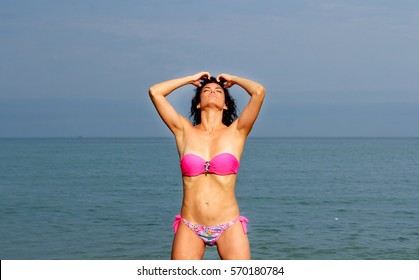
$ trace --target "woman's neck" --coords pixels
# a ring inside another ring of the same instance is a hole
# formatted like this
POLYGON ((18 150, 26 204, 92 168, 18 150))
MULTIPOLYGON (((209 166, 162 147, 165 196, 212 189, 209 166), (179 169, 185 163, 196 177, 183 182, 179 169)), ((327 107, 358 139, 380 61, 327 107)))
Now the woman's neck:
POLYGON ((225 126, 222 122, 222 112, 213 110, 209 110, 207 111, 202 111, 201 114, 201 122, 199 126, 200 129, 209 133, 210 134, 215 131, 221 128, 225 127, 225 126))

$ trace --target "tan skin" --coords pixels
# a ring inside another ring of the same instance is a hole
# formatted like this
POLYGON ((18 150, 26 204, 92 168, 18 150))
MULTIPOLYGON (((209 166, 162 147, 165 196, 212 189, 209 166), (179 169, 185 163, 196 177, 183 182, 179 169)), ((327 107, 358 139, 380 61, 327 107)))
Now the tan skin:
MULTIPOLYGON (((250 100, 238 118, 228 127, 222 123, 222 117, 223 111, 226 107, 223 88, 215 83, 209 83, 201 90, 201 101, 198 106, 201 110, 201 123, 195 126, 187 119, 176 112, 166 97, 176 89, 189 84, 196 86, 201 86, 200 80, 211 77, 208 72, 200 72, 193 75, 163 82, 152 86, 149 90, 150 97, 160 116, 175 136, 178 152, 180 158, 189 153, 193 153, 207 160, 220 153, 229 152, 240 160, 246 139, 260 111, 265 94, 265 88, 259 83, 243 78, 227 74, 219 74, 216 80, 222 79, 226 81, 225 88, 235 85, 242 87, 250 96, 250 100)), ((183 176, 183 189, 184 193, 181 211, 181 216, 191 223, 208 226, 222 224, 233 220, 240 215, 234 191, 236 180, 236 174, 224 176, 212 174, 204 174, 194 177, 183 176)), ((250 246, 247 236, 243 231, 241 223, 237 222, 223 233, 217 242, 217 249, 221 259, 250 259, 250 246)), ((204 242, 183 223, 179 223, 178 230, 173 241, 171 259, 203 259, 206 247, 204 242)))

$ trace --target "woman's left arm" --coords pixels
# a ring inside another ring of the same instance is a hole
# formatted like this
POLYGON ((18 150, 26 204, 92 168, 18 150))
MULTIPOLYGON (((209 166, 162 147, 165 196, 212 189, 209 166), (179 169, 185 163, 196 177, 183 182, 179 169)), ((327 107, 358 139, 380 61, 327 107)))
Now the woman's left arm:
POLYGON ((248 103, 243 110, 241 114, 237 120, 237 129, 242 133, 247 136, 250 132, 257 118, 261 108, 265 95, 266 91, 264 87, 260 84, 254 81, 240 77, 227 74, 220 74, 217 78, 218 81, 226 81, 225 87, 228 88, 236 84, 243 88, 250 95, 250 99, 248 103))

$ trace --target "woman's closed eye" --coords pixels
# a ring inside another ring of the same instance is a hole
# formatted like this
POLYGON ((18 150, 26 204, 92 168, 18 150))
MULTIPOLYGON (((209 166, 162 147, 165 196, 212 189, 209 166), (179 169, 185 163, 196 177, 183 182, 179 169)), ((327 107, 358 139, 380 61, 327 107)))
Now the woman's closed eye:
POLYGON ((222 93, 222 90, 221 89, 217 89, 213 90, 208 88, 203 89, 203 92, 206 93, 213 92, 218 93, 222 93))

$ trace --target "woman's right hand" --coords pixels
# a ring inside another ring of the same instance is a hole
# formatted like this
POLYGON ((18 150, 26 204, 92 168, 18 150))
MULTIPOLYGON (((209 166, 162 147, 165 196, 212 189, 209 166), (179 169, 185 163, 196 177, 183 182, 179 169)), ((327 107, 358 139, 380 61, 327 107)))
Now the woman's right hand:
POLYGON ((201 87, 202 85, 200 81, 201 80, 209 79, 211 76, 209 72, 200 72, 191 76, 191 80, 192 78, 191 84, 192 84, 197 87, 201 87))

